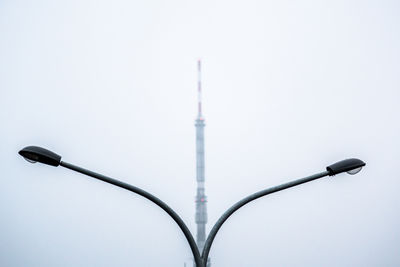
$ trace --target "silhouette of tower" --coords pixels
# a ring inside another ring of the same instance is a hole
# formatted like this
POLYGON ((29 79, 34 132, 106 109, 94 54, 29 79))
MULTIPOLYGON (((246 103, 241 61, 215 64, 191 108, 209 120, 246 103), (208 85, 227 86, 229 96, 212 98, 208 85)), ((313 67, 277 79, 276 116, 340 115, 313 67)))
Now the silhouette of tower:
POLYGON ((205 194, 205 167, 204 144, 204 132, 205 122, 204 118, 202 114, 202 106, 201 93, 202 89, 201 80, 201 62, 202 61, 198 60, 198 113, 197 117, 195 121, 196 133, 196 170, 197 190, 196 199, 195 197, 196 208, 195 221, 197 225, 197 233, 196 240, 200 253, 202 252, 204 245, 206 237, 207 210, 207 198, 205 194))

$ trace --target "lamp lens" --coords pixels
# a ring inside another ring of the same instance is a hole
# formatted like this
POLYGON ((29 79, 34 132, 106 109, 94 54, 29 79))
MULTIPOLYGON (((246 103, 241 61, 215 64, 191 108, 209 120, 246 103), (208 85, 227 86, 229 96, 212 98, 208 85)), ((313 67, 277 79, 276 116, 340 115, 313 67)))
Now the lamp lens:
POLYGON ((31 163, 36 163, 37 161, 32 160, 25 157, 24 158, 25 160, 31 163))
POLYGON ((362 168, 363 167, 360 167, 347 171, 348 174, 353 175, 357 174, 362 168))

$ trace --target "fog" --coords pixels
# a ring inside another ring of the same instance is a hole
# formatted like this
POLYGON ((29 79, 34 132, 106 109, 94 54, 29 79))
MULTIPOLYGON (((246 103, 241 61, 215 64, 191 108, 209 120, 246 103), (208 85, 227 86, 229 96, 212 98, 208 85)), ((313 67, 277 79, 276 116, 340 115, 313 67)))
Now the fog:
POLYGON ((195 235, 195 120, 197 109, 197 59, 202 58, 203 106, 205 124, 206 193, 208 197, 208 231, 225 210, 242 198, 257 191, 325 170, 326 166, 343 159, 355 157, 367 162, 366 167, 355 176, 344 174, 322 179, 262 198, 242 208, 223 225, 213 244, 210 255, 212 266, 246 267, 285 266, 400 266, 400 220, 399 212, 400 106, 400 52, 400 4, 396 1, 206 1, 87 1, 0 1, 0 119, 1 125, 0 266, 180 266, 191 262, 191 252, 184 236, 166 213, 142 197, 63 168, 28 163, 16 153, 27 145, 43 146, 61 155, 66 161, 135 185, 154 194, 174 208, 195 235))

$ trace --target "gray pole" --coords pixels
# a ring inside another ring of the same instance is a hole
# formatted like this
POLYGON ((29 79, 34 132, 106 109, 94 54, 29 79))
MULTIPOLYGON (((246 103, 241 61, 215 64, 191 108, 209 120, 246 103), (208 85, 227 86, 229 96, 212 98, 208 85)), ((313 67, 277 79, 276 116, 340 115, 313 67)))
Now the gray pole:
POLYGON ((190 231, 179 215, 166 204, 162 201, 153 195, 139 188, 123 182, 91 171, 71 164, 66 162, 60 161, 59 165, 72 170, 108 183, 125 189, 132 192, 140 195, 146 198, 154 203, 168 213, 172 218, 178 225, 184 234, 188 242, 192 252, 196 265, 197 266, 202 266, 202 262, 199 251, 197 247, 196 243, 190 231))
POLYGON ((343 160, 326 167, 327 171, 319 173, 260 191, 245 198, 235 204, 222 215, 213 227, 205 243, 201 256, 198 248, 190 231, 182 220, 171 208, 158 198, 147 192, 139 188, 106 176, 99 174, 65 162, 61 161, 61 157, 53 152, 43 148, 35 146, 27 146, 18 153, 31 163, 39 162, 56 167, 61 166, 125 189, 138 194, 146 198, 154 203, 168 213, 178 225, 184 234, 190 246, 197 267, 206 267, 208 263, 208 257, 214 238, 224 222, 236 211, 248 203, 261 197, 318 179, 327 176, 333 176, 340 173, 347 172, 352 175, 358 173, 365 164, 362 160, 354 158, 343 160))
POLYGON ((206 260, 208 257, 214 238, 224 222, 236 211, 243 206, 250 202, 266 195, 280 191, 305 183, 324 177, 329 175, 332 172, 326 171, 317 174, 296 180, 267 189, 260 191, 249 196, 243 199, 235 204, 224 213, 218 220, 213 227, 209 234, 204 247, 201 258, 203 259, 203 267, 206 267, 206 260))

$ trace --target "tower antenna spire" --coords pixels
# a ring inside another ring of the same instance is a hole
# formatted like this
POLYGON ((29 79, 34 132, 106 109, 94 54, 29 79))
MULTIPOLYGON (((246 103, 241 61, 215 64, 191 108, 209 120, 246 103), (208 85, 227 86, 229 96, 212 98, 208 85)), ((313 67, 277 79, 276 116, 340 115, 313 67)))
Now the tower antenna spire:
POLYGON ((198 59, 197 65, 198 69, 198 117, 201 118, 202 114, 202 91, 201 74, 201 59, 198 59))

